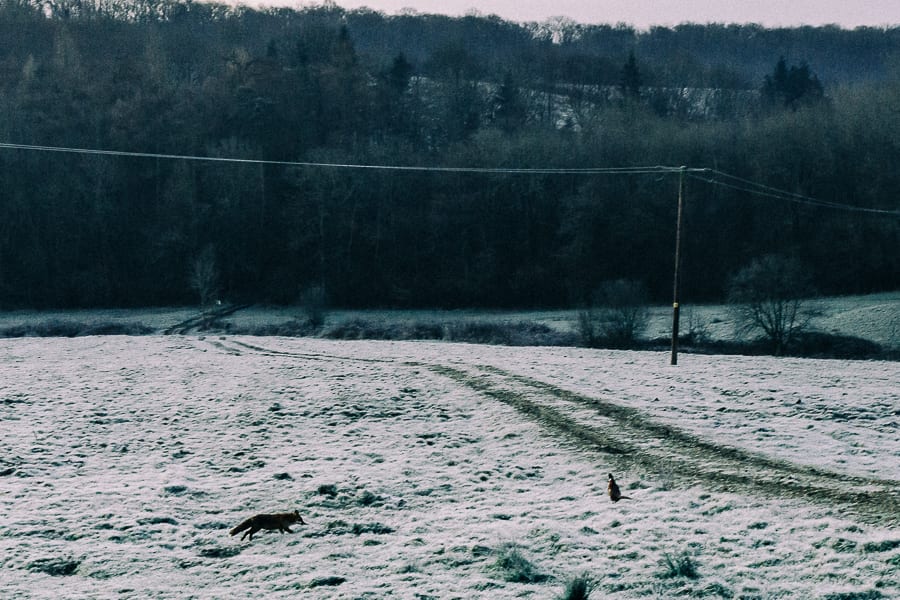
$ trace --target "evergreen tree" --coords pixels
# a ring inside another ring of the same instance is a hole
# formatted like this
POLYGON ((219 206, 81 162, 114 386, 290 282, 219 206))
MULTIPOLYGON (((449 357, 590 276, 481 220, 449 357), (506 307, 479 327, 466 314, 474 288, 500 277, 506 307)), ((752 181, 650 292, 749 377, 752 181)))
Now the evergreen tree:
POLYGON ((392 65, 387 74, 387 80, 389 86, 397 96, 402 95, 408 87, 413 71, 413 67, 408 61, 401 51, 393 60, 392 65))
POLYGON ((817 76, 812 73, 807 63, 803 62, 798 66, 788 67, 785 59, 782 55, 777 63, 772 74, 765 77, 761 92, 764 101, 771 106, 781 106, 795 110, 801 105, 817 103, 824 98, 824 89, 817 76))
POLYGON ((643 81, 637 62, 634 51, 631 49, 627 60, 622 69, 621 73, 619 86, 623 94, 627 98, 636 99, 640 97, 641 89, 643 81))
POLYGON ((512 132, 525 124, 527 116, 527 108, 523 99, 518 85, 511 73, 507 70, 494 98, 494 119, 501 129, 507 132, 512 132))

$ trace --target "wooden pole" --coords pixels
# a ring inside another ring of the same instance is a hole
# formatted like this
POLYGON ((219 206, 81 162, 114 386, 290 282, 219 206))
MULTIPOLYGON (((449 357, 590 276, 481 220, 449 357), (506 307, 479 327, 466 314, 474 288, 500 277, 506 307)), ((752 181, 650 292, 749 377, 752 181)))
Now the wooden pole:
POLYGON ((686 167, 682 166, 680 170, 679 178, 676 226, 675 261, 674 270, 673 293, 673 318, 671 348, 671 365, 677 365, 678 342, 680 314, 679 297, 679 274, 681 259, 681 239, 683 212, 684 194, 684 179, 686 167))

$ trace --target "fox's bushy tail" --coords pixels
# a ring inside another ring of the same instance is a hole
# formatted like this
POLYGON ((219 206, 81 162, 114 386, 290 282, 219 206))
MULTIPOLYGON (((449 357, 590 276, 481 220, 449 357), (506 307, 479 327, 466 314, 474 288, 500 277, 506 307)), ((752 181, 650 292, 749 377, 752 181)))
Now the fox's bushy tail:
POLYGON ((247 519, 232 529, 230 530, 229 535, 233 536, 247 529, 251 528, 252 524, 252 519, 247 519))

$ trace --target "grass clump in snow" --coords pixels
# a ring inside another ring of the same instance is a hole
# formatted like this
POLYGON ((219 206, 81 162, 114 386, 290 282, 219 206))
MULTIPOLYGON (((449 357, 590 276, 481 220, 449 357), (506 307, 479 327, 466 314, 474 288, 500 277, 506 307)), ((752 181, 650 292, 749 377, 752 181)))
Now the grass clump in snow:
POLYGON ((540 583, 545 581, 550 577, 537 571, 536 567, 522 555, 518 548, 515 544, 504 544, 497 553, 497 558, 492 566, 492 570, 496 571, 505 581, 513 583, 540 583))
POLYGON ((823 598, 823 600, 876 600, 884 597, 880 591, 874 590, 869 590, 862 592, 842 592, 826 594, 823 598))
POLYGON ((682 577, 690 579, 698 579, 700 576, 697 569, 697 563, 686 553, 676 557, 666 553, 662 561, 663 569, 659 576, 662 578, 675 578, 682 577))
POLYGON ((213 547, 202 548, 199 553, 200 556, 206 558, 230 558, 237 555, 242 551, 242 547, 234 546, 227 547, 211 546, 213 547))
POLYGON ((346 578, 338 576, 326 576, 313 579, 309 584, 308 588, 313 588, 327 586, 337 586, 342 584, 346 582, 346 578))
POLYGON ((354 524, 351 529, 351 532, 356 535, 361 535, 367 533, 379 535, 384 535, 393 533, 395 529, 377 522, 373 523, 363 524, 354 524))
POLYGON ((569 581, 562 596, 559 597, 559 600, 587 600, 592 592, 594 586, 588 575, 579 575, 569 581))
POLYGON ((337 496, 338 490, 336 485, 332 484, 323 484, 318 487, 317 494, 327 496, 332 498, 337 496))
POLYGON ((367 490, 365 490, 358 495, 356 501, 361 506, 377 506, 383 504, 383 499, 379 496, 367 490))
POLYGON ((74 574, 81 562, 73 559, 53 558, 45 558, 36 560, 30 563, 27 568, 33 572, 41 572, 53 576, 66 576, 74 574))
POLYGON ((885 540, 878 542, 868 542, 864 544, 863 549, 865 552, 870 553, 886 552, 894 549, 900 547, 900 540, 885 540))
POLYGON ((694 594, 699 597, 716 597, 729 599, 734 597, 734 593, 728 588, 722 584, 717 582, 713 582, 700 589, 695 591, 694 594))
POLYGON ((837 552, 854 552, 858 545, 856 541, 839 538, 832 544, 832 548, 837 552))

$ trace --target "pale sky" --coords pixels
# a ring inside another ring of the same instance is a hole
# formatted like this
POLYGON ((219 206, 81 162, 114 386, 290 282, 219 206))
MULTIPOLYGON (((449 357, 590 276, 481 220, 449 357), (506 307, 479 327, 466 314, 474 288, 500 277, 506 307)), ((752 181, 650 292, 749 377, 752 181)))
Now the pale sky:
MULTIPOLYGON (((366 7, 389 14, 395 14, 406 8, 411 8, 421 13, 435 13, 459 16, 475 10, 485 15, 495 14, 507 20, 518 21, 542 21, 552 17, 565 16, 581 23, 626 23, 642 29, 656 24, 670 26, 685 22, 703 23, 758 23, 767 27, 783 26, 837 24, 846 27, 900 25, 900 0, 539 0, 382 0, 336 0, 336 4, 348 9, 366 7)), ((293 6, 297 7, 322 3, 299 0, 242 0, 247 5, 293 6)))

